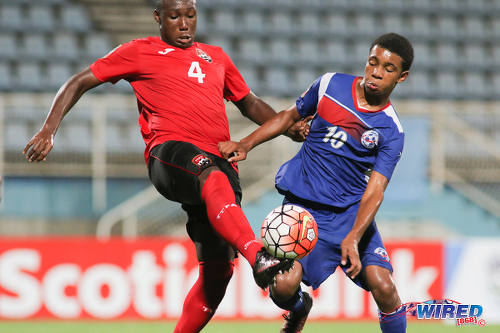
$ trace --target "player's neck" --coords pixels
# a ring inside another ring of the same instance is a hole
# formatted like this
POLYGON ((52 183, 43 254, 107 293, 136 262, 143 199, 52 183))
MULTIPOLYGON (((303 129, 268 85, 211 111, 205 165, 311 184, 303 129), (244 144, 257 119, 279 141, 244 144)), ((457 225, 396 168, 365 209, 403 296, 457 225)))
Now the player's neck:
POLYGON ((358 80, 356 87, 356 94, 355 98, 357 99, 358 107, 371 111, 376 111, 381 109, 385 107, 389 102, 390 94, 379 95, 371 94, 367 93, 365 89, 364 85, 362 85, 362 80, 358 80))

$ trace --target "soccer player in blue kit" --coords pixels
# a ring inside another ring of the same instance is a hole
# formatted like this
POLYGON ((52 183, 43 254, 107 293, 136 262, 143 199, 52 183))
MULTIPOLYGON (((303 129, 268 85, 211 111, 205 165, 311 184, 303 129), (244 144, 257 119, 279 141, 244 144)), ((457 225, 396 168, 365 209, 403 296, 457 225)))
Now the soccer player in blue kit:
POLYGON ((374 220, 375 215, 383 200, 384 192, 403 150, 404 136, 403 129, 389 98, 393 89, 407 78, 413 58, 412 44, 403 36, 393 33, 380 36, 372 43, 362 77, 338 73, 327 73, 318 78, 304 94, 298 98, 295 105, 279 113, 241 141, 219 143, 219 151, 230 161, 245 160, 247 152, 257 145, 273 138, 282 133, 298 120, 312 118, 308 136, 297 155, 281 166, 276 176, 276 189, 285 196, 284 202, 301 206, 311 212, 318 224, 319 238, 315 248, 308 256, 296 262, 291 270, 277 276, 274 284, 270 289, 271 298, 280 307, 289 311, 281 332, 301 332, 312 305, 312 298, 299 287, 301 281, 315 289, 332 274, 339 265, 357 285, 371 292, 380 310, 380 326, 383 333, 406 332, 406 314, 392 277, 392 266, 374 220))

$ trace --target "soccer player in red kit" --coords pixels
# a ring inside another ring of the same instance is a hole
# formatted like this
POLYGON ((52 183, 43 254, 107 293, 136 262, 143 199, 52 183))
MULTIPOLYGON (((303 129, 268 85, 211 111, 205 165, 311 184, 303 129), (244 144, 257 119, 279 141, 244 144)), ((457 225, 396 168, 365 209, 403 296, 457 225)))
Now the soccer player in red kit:
MULTIPOLYGON (((133 88, 137 98, 139 113, 139 123, 146 146, 145 157, 151 181, 159 192, 168 199, 179 202, 188 215, 187 232, 195 244, 199 263, 199 277, 187 296, 175 332, 199 332, 212 317, 223 297, 232 273, 236 248, 252 266, 256 283, 263 288, 269 285, 278 271, 287 269, 291 263, 271 257, 257 240, 240 206, 241 192, 236 166, 221 158, 217 143, 230 140, 224 98, 233 102, 246 117, 259 124, 274 116, 274 110, 251 92, 233 63, 221 48, 200 43, 194 41, 197 17, 196 0, 159 0, 153 15, 159 26, 161 36, 134 40, 120 46, 68 80, 59 90, 44 124, 38 133, 29 141, 24 150, 25 157, 31 162, 43 161, 52 148, 55 134, 64 116, 86 91, 106 82, 114 83, 122 79, 127 80, 133 88)), ((299 124, 295 127, 298 134, 304 124, 299 124)))

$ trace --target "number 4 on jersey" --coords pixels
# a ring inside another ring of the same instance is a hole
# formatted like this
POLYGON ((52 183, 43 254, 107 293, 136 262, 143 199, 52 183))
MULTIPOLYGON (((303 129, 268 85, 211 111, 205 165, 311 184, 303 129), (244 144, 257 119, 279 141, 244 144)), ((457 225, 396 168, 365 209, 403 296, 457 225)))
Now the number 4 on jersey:
POLYGON ((191 64, 191 65, 188 72, 188 77, 193 77, 198 79, 198 83, 203 83, 203 80, 206 75, 207 74, 202 73, 201 66, 200 68, 199 62, 195 61, 194 60, 191 64))

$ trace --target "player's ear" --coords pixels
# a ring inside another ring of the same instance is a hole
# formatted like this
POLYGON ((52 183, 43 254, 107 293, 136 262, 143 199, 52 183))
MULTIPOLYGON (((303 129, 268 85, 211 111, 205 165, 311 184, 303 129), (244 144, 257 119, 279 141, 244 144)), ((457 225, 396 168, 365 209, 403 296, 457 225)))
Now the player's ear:
POLYGON ((401 82, 405 81, 409 74, 409 73, 408 69, 407 71, 403 71, 400 76, 398 80, 397 79, 397 83, 401 83, 401 82))
POLYGON ((161 25, 161 19, 160 14, 158 9, 156 9, 153 11, 153 15, 156 22, 160 25, 161 25))

